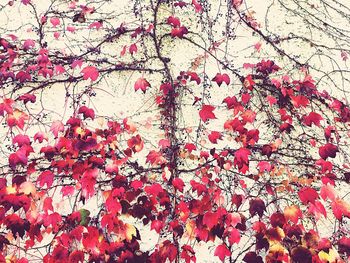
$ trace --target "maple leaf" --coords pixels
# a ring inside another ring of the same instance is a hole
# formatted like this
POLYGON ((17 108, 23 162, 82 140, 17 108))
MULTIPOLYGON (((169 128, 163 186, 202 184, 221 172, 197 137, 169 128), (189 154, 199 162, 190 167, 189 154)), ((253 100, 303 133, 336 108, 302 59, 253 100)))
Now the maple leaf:
POLYGON ((218 245, 215 250, 214 255, 218 257, 219 257, 219 259, 223 262, 224 262, 226 257, 230 257, 231 256, 231 252, 230 251, 225 244, 220 244, 222 245, 218 245))
POLYGON ((21 95, 19 98, 19 100, 23 101, 24 103, 25 104, 29 102, 34 103, 36 102, 36 96, 33 94, 26 93, 26 94, 21 95))
POLYGON ((323 185, 320 191, 320 196, 321 196, 323 200, 330 199, 328 200, 334 201, 337 196, 332 185, 328 184, 324 185, 323 185))
POLYGON ((190 81, 193 81, 197 83, 198 86, 201 82, 201 80, 197 73, 188 71, 187 74, 190 78, 190 81))
POLYGON ((29 221, 21 219, 17 214, 9 214, 11 215, 7 215, 3 220, 3 225, 4 223, 7 227, 7 228, 11 230, 12 233, 16 238, 17 234, 18 234, 22 239, 25 234, 25 231, 28 231, 30 227, 29 221))
POLYGON ((219 215, 217 212, 206 212, 203 217, 203 224, 207 226, 210 230, 211 229, 216 225, 218 224, 220 216, 219 215))
POLYGON ((90 169, 85 171, 80 181, 82 189, 82 193, 83 197, 87 199, 93 196, 95 192, 95 189, 96 179, 98 175, 98 169, 94 168, 95 169, 90 169))
POLYGON ((136 44, 135 43, 129 46, 129 53, 132 55, 136 53, 137 53, 138 49, 136 44))
POLYGON ((253 123, 255 119, 256 115, 257 114, 253 111, 251 110, 248 110, 244 111, 241 115, 242 119, 244 122, 253 123))
POLYGON ((217 143, 218 140, 222 140, 222 134, 220 132, 216 131, 212 131, 208 136, 209 141, 214 144, 218 144, 217 143))
POLYGON ((270 95, 266 97, 266 100, 269 102, 270 106, 271 106, 277 103, 278 100, 274 97, 270 95))
POLYGON ((350 253, 350 238, 343 236, 345 237, 341 237, 338 241, 339 251, 341 253, 346 253, 349 257, 350 253))
POLYGON ((199 115, 202 121, 205 122, 210 119, 216 119, 216 117, 214 113, 213 112, 215 109, 215 107, 211 105, 203 105, 201 110, 199 111, 199 115))
POLYGON ((271 171, 271 167, 272 167, 270 163, 266 161, 260 161, 258 164, 259 169, 260 173, 263 173, 265 171, 269 172, 271 171))
POLYGON ((257 255, 256 252, 250 252, 246 253, 243 259, 244 262, 249 263, 263 263, 263 261, 262 257, 257 255))
POLYGON ((167 24, 171 25, 176 28, 176 27, 180 27, 181 25, 179 18, 178 18, 174 16, 169 16, 167 20, 167 24))
POLYGON ((350 218, 350 204, 348 203, 344 200, 338 198, 334 200, 331 205, 334 216, 340 221, 342 220, 342 217, 346 217, 350 218))
POLYGON ((24 112, 14 108, 13 113, 7 115, 7 119, 6 120, 9 127, 13 127, 16 126, 21 129, 23 130, 25 123, 29 118, 29 116, 25 113, 24 112))
POLYGON ((243 147, 234 152, 234 157, 235 155, 234 161, 234 165, 238 167, 239 171, 240 171, 245 174, 249 167, 249 161, 248 157, 251 153, 252 152, 248 149, 243 147))
POLYGON ((305 116, 304 117, 303 121, 305 125, 309 126, 310 128, 312 125, 313 124, 319 127, 320 125, 320 121, 323 120, 322 116, 319 114, 314 112, 310 112, 309 115, 305 116))
POLYGON ((90 29, 94 28, 98 30, 103 26, 103 23, 102 23, 98 21, 94 21, 96 22, 91 23, 88 28, 90 29))
POLYGON ((224 73, 224 74, 217 73, 215 77, 212 80, 216 82, 219 85, 217 86, 221 86, 221 85, 224 81, 226 84, 227 85, 231 84, 230 83, 230 76, 229 78, 228 74, 224 73))
POLYGON ((232 245, 236 243, 237 245, 240 241, 241 237, 240 232, 235 228, 231 227, 230 226, 227 230, 229 234, 228 235, 228 240, 231 246, 232 245))
POLYGON ((266 207, 264 202, 263 200, 259 198, 255 198, 255 199, 250 200, 249 205, 249 211, 252 217, 253 216, 258 213, 259 217, 262 217, 265 211, 266 211, 266 207))
POLYGON ((293 248, 291 252, 291 256, 292 262, 312 262, 312 255, 310 250, 305 247, 301 246, 300 246, 293 248))
POLYGON ((320 147, 319 150, 319 154, 321 158, 325 160, 329 157, 331 158, 335 158, 338 151, 338 147, 337 146, 330 143, 328 143, 325 145, 320 147))
POLYGON ((37 181, 39 183, 40 187, 42 187, 46 184, 48 189, 49 188, 52 186, 54 178, 54 174, 50 171, 45 171, 41 173, 38 178, 37 181))
POLYGON ((189 153, 190 153, 195 150, 197 149, 196 145, 192 143, 186 143, 184 147, 189 153))
POLYGON ((30 138, 26 135, 19 134, 17 135, 12 139, 12 143, 15 144, 16 144, 20 147, 24 145, 29 145, 30 143, 30 138))
POLYGON ((151 86, 149 82, 144 78, 140 78, 135 82, 134 86, 134 90, 137 91, 137 90, 141 89, 143 93, 145 93, 148 87, 149 88, 151 86))
POLYGON ((185 185, 185 184, 181 178, 174 178, 172 181, 172 185, 173 185, 175 189, 180 190, 178 191, 183 192, 185 185))
POLYGON ((59 65, 55 65, 55 71, 57 75, 60 75, 66 72, 65 68, 63 66, 59 65))
POLYGON ((309 104, 309 99, 306 97, 302 95, 297 95, 299 96, 291 96, 292 102, 293 104, 296 108, 305 107, 309 104))
POLYGON ((158 220, 153 220, 151 223, 151 230, 155 230, 158 234, 160 233, 164 226, 164 223, 162 221, 158 220))
POLYGON ((163 156, 161 152, 153 150, 149 152, 149 153, 146 157, 146 162, 147 162, 153 165, 158 165, 162 164, 166 162, 166 160, 163 156))
POLYGON ((286 222, 286 218, 285 218, 284 214, 283 214, 279 212, 276 212, 270 216, 270 221, 272 226, 275 227, 280 227, 282 228, 286 222))
POLYGON ((78 111, 79 114, 83 114, 83 115, 85 119, 87 118, 91 118, 93 121, 95 117, 95 113, 94 110, 85 106, 81 106, 78 111))
POLYGON ((182 251, 180 255, 181 258, 185 260, 185 263, 190 263, 192 261, 195 263, 196 261, 195 253, 192 247, 188 245, 183 245, 182 247, 182 251))
POLYGON ((24 149, 26 148, 22 148, 17 151, 17 152, 10 154, 9 159, 9 164, 12 169, 15 169, 18 164, 25 166, 27 165, 28 161, 28 155, 26 150, 24 149))
POLYGON ((91 81, 95 81, 97 80, 99 76, 99 72, 96 67, 92 66, 88 66, 83 69, 82 69, 81 73, 83 73, 83 79, 85 80, 90 79, 91 81))
POLYGON ((76 263, 80 262, 84 262, 84 252, 80 250, 76 250, 72 251, 69 255, 69 257, 68 261, 71 262, 76 262, 76 263))
POLYGON ((77 67, 81 68, 83 63, 83 60, 80 60, 76 59, 75 61, 74 59, 71 65, 72 68, 75 69, 77 67))
POLYGON ((231 96, 233 97, 227 97, 222 101, 225 103, 226 103, 228 109, 235 109, 235 112, 243 111, 244 108, 243 107, 239 101, 238 100, 236 96, 231 96))
POLYGON ((171 35, 174 39, 175 37, 182 38, 184 37, 184 35, 188 34, 188 29, 186 27, 182 26, 180 27, 178 27, 172 28, 171 33, 171 35))
POLYGON ((48 140, 46 133, 42 132, 37 132, 34 136, 34 141, 39 141, 40 144, 41 142, 42 144, 43 140, 49 141, 48 140))
POLYGON ((50 126, 50 130, 56 138, 57 136, 58 138, 58 133, 64 131, 64 126, 62 122, 57 120, 58 121, 53 121, 51 127, 50 126))
POLYGON ((130 184, 131 187, 135 190, 141 189, 143 186, 143 182, 139 180, 133 180, 130 184))
POLYGON ((316 202, 314 201, 319 198, 319 196, 316 190, 312 188, 308 187, 303 187, 305 188, 300 189, 298 193, 300 200, 305 204, 312 203, 316 202))

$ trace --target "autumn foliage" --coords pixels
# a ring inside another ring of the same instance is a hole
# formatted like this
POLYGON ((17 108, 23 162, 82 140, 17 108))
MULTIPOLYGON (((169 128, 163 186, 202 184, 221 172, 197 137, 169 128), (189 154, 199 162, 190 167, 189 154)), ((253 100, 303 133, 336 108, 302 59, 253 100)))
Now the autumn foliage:
MULTIPOLYGON (((225 52, 225 43, 234 37, 218 17, 220 36, 207 34, 211 1, 133 1, 131 10, 123 10, 134 22, 119 20, 102 8, 101 1, 54 1, 42 11, 37 0, 12 1, 0 8, 0 13, 17 8, 28 11, 30 22, 25 28, 32 37, 10 31, 0 37, 0 83, 3 93, 0 106, 2 144, 1 148, 0 207, 0 262, 247 262, 348 262, 350 255, 350 235, 349 231, 350 205, 347 195, 350 181, 349 138, 350 109, 347 100, 318 87, 318 79, 312 76, 312 67, 287 54, 278 44, 264 35, 252 12, 248 12, 243 1, 224 1, 228 20, 233 17, 261 39, 285 60, 278 61, 262 54, 254 62, 232 63, 225 52), (110 87, 109 78, 127 79, 127 93, 140 98, 145 104, 151 102, 148 118, 140 112, 121 117, 116 112, 136 102, 129 98, 125 107, 117 98, 125 86, 110 87), (62 98, 62 107, 51 110, 44 106, 62 98), (179 63, 175 54, 177 50, 194 50, 192 54, 183 54, 179 63), (197 255, 203 251, 212 256, 208 261, 197 255), (111 105, 107 115, 100 110, 104 104, 111 105), (98 95, 107 93, 107 97, 98 102, 98 95), (293 69, 288 72, 283 63, 291 64, 293 69), (151 232, 157 239, 146 239, 151 232)), ((253 48, 258 54, 262 46, 259 42, 253 48)))

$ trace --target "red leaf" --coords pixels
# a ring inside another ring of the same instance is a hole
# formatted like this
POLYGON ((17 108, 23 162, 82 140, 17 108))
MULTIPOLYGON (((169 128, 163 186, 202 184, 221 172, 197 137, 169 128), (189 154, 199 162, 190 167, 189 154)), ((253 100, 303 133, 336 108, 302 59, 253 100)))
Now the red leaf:
POLYGON ((234 161, 234 165, 238 167, 239 171, 243 172, 241 173, 246 173, 249 167, 249 161, 248 157, 251 153, 249 149, 245 148, 242 147, 234 153, 235 156, 234 161))
POLYGON ((16 169, 14 168, 19 164, 23 165, 23 166, 27 165, 28 159, 26 150, 23 148, 21 148, 15 153, 10 154, 9 159, 9 164, 12 169, 16 169))
POLYGON ((325 145, 320 147, 319 150, 319 154, 321 158, 325 160, 329 157, 334 158, 336 157, 336 153, 338 152, 338 148, 337 146, 330 143, 328 143, 325 145))
POLYGON ((272 214, 270 218, 271 225, 274 227, 281 227, 281 229, 286 222, 286 219, 284 215, 285 214, 279 213, 281 212, 277 212, 273 214, 272 214))
POLYGON ((292 102, 293 104, 296 108, 305 107, 309 104, 309 99, 306 97, 302 95, 297 95, 299 96, 291 96, 292 102))
POLYGON ((173 38, 176 37, 183 38, 184 35, 188 33, 188 29, 186 27, 182 26, 181 27, 177 27, 172 29, 171 31, 171 35, 173 38))
POLYGON ((213 112, 215 109, 215 107, 210 105, 203 105, 201 110, 199 112, 200 118, 205 122, 210 119, 216 119, 216 117, 214 113, 213 112))
POLYGON ((162 221, 158 220, 153 220, 151 223, 151 230, 154 230, 159 234, 164 226, 164 223, 162 221))
POLYGON ((27 135, 23 135, 19 134, 20 135, 17 135, 12 139, 12 143, 15 144, 17 143, 19 147, 23 146, 24 145, 30 145, 30 139, 27 135))
POLYGON ((185 184, 184 183, 182 179, 180 178, 176 178, 172 180, 172 184, 175 188, 181 192, 183 192, 185 184))
POLYGON ((134 53, 137 53, 138 49, 136 44, 135 43, 131 45, 130 44, 129 50, 129 52, 132 56, 134 53))
POLYGON ((180 27, 181 25, 179 18, 173 16, 169 16, 167 20, 167 24, 171 25, 176 28, 176 27, 180 27))
POLYGON ((298 193, 299 197, 303 204, 308 204, 309 202, 314 203, 316 199, 320 198, 319 197, 317 191, 312 188, 308 187, 305 187, 298 191, 298 193))
POLYGON ((336 199, 336 200, 332 202, 331 206, 333 211, 334 216, 339 220, 342 220, 342 216, 350 218, 350 204, 345 201, 340 199, 336 199))
POLYGON ((254 199, 250 200, 249 205, 249 211, 252 217, 253 216, 258 213, 259 217, 262 217, 264 213, 265 210, 266 212, 266 207, 264 201, 259 198, 254 199))
POLYGON ((83 79, 85 80, 90 79, 91 81, 95 81, 97 80, 99 76, 99 72, 96 67, 92 66, 88 66, 86 67, 80 72, 83 73, 83 79))
POLYGON ((166 161, 161 152, 160 152, 153 150, 151 151, 150 151, 146 158, 146 162, 148 162, 152 164, 153 166, 154 164, 159 165, 165 163, 166 161))
POLYGON ((150 87, 150 83, 144 78, 140 78, 135 82, 134 87, 135 91, 139 90, 140 89, 145 93, 147 89, 148 88, 150 87))
POLYGON ((219 259, 223 262, 225 261, 225 257, 229 257, 231 256, 231 252, 230 251, 225 244, 220 244, 222 245, 217 246, 214 253, 215 256, 219 257, 219 259))
POLYGON ((216 225, 219 223, 219 214, 216 212, 206 212, 203 217, 203 224, 207 226, 210 230, 211 229, 216 225))
POLYGON ((39 183, 40 187, 42 187, 46 184, 48 189, 49 188, 52 186, 54 178, 54 174, 50 171, 45 171, 41 173, 38 178, 37 181, 39 183))
POLYGON ((236 243, 237 244, 239 243, 241 238, 240 233, 236 228, 229 227, 231 228, 227 229, 229 230, 229 233, 228 240, 231 246, 232 245, 236 243))
POLYGON ((263 263, 262 257, 257 255, 256 252, 249 252, 247 253, 246 253, 243 259, 244 262, 249 263, 263 263))
POLYGON ((221 140, 222 139, 222 135, 221 133, 216 131, 212 131, 208 136, 209 141, 214 144, 217 144, 217 140, 221 140))
POLYGON ((19 98, 19 100, 23 101, 25 104, 29 102, 34 103, 36 102, 36 96, 33 94, 26 93, 26 94, 21 95, 19 98))
POLYGON ((192 151, 196 150, 196 146, 192 143, 186 143, 184 147, 187 151, 191 153, 192 151))
POLYGON ((93 120, 95 118, 95 114, 94 110, 85 106, 81 106, 83 107, 80 107, 78 112, 79 114, 83 114, 83 115, 85 119, 87 118, 91 118, 93 120))
POLYGON ((317 125, 315 126, 320 126, 320 121, 323 120, 322 116, 319 114, 314 112, 310 112, 309 115, 305 116, 304 117, 304 121, 303 119, 304 124, 310 127, 313 125, 311 124, 317 125))
POLYGON ((212 80, 216 82, 220 87, 222 83, 225 82, 227 86, 228 85, 230 84, 230 77, 225 73, 223 74, 217 73, 215 77, 212 80))
POLYGON ((274 97, 269 95, 269 96, 266 97, 266 100, 269 102, 270 106, 271 106, 277 103, 277 99, 274 97))

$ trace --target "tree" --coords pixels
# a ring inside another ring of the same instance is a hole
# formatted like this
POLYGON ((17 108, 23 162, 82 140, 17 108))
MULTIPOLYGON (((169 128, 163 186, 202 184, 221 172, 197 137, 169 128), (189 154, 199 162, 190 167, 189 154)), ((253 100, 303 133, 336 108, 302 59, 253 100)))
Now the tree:
POLYGON ((3 93, 0 108, 3 144, 1 148, 0 233, 1 262, 204 262, 198 255, 208 248, 209 261, 248 262, 346 262, 350 256, 348 185, 350 181, 349 140, 350 109, 347 99, 349 82, 347 64, 350 32, 338 25, 349 22, 350 10, 344 1, 316 0, 311 4, 292 0, 272 2, 258 8, 258 1, 232 0, 209 1, 205 0, 180 1, 164 0, 106 1, 22 0, 9 2, 1 6, 0 81, 3 93), (291 21, 297 33, 289 33, 291 21), (281 13, 287 17, 278 22, 281 13), (147 241, 151 234, 157 238, 147 241))

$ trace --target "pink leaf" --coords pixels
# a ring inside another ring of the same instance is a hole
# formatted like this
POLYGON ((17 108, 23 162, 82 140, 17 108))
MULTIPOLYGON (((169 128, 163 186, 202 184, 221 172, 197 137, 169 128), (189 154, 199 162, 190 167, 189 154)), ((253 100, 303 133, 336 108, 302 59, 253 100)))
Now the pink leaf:
POLYGON ((337 146, 330 143, 328 143, 325 145, 320 147, 319 150, 319 154, 321 158, 325 160, 329 157, 334 158, 336 157, 336 153, 338 152, 338 148, 337 146))
POLYGON ((145 93, 147 89, 148 88, 150 87, 150 83, 144 78, 140 78, 135 82, 134 86, 134 90, 136 91, 140 89, 145 93))
POLYGON ((172 185, 173 185, 175 189, 180 190, 178 191, 183 192, 185 184, 184 183, 182 179, 180 178, 174 178, 172 181, 172 185))
POLYGON ((58 26, 59 24, 60 26, 60 19, 56 17, 52 17, 51 19, 50 17, 50 22, 53 26, 54 27, 58 26))
POLYGON ((210 119, 216 119, 216 117, 214 113, 213 112, 215 109, 215 107, 211 105, 203 105, 201 110, 199 111, 199 115, 202 120, 203 121, 205 122, 210 119))
POLYGON ((58 133, 64 131, 64 126, 62 122, 60 121, 53 121, 51 127, 50 126, 50 130, 56 138, 57 136, 58 138, 58 133))
POLYGON ((222 245, 217 246, 214 253, 215 256, 219 257, 219 259, 223 262, 224 262, 226 257, 230 257, 231 256, 231 252, 230 251, 225 244, 220 244, 222 245))
POLYGON ((85 80, 90 79, 91 81, 95 81, 97 80, 99 76, 99 72, 96 67, 92 66, 88 66, 86 67, 80 72, 83 73, 83 79, 85 80))
POLYGON ((223 82, 227 84, 225 85, 229 85, 230 83, 230 77, 225 73, 223 74, 217 73, 215 77, 212 80, 216 82, 220 87, 223 82))

